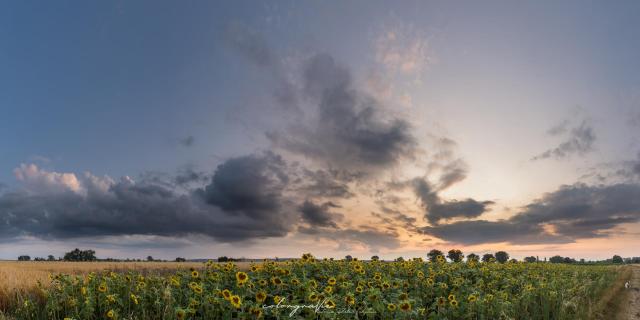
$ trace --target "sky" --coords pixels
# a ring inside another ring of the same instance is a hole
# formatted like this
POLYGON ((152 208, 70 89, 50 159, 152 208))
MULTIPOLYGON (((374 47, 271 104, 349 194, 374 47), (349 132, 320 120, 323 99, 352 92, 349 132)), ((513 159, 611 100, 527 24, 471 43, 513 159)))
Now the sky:
POLYGON ((418 257, 433 249, 457 249, 478 254, 506 250, 514 257, 559 255, 590 259, 640 255, 640 90, 639 2, 543 1, 520 2, 374 1, 231 1, 43 2, 22 1, 2 4, 0 18, 0 259, 14 259, 19 255, 60 256, 74 248, 94 249, 99 257, 213 258, 224 255, 238 257, 296 257, 307 251, 322 257, 418 257))

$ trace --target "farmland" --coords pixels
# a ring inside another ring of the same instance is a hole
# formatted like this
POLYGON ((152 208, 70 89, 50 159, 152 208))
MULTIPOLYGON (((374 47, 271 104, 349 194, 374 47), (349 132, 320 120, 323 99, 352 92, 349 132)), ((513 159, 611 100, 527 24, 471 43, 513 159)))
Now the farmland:
POLYGON ((582 265, 510 262, 504 263, 475 261, 450 263, 442 259, 430 263, 419 259, 395 262, 315 259, 307 253, 303 258, 282 263, 268 262, 252 264, 224 263, 31 263, 4 262, 0 266, 0 298, 3 302, 3 310, 8 318, 28 319, 244 319, 253 318, 352 319, 356 317, 367 319, 508 319, 587 319, 596 317, 605 311, 607 301, 603 301, 629 272, 625 267, 602 265, 582 265))

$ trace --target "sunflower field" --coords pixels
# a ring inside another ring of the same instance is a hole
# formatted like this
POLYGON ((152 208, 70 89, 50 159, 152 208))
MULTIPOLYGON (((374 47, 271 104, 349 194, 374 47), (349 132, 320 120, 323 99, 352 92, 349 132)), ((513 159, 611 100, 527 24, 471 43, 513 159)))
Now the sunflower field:
POLYGON ((442 258, 434 262, 426 262, 421 259, 397 262, 317 259, 306 253, 302 258, 279 263, 267 261, 254 264, 247 270, 239 270, 235 264, 207 262, 200 268, 180 271, 167 275, 146 275, 136 272, 119 273, 107 271, 74 276, 63 274, 51 275, 49 283, 39 285, 38 292, 22 297, 12 315, 17 319, 223 319, 510 319, 588 319, 592 308, 617 276, 618 269, 608 266, 585 266, 562 264, 510 262, 504 263, 474 261, 449 263, 442 258))

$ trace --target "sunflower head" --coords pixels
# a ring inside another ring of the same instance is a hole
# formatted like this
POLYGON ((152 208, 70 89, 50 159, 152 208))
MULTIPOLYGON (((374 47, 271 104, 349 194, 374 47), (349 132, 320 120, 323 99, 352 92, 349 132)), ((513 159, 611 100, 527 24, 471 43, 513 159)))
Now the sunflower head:
POLYGON ((397 307, 396 306, 396 305, 392 303, 388 303, 390 304, 387 304, 387 309, 390 311, 395 311, 397 307))
POLYGON ((186 311, 183 309, 177 309, 176 312, 176 318, 179 320, 185 319, 186 315, 186 311))
POLYGON ((411 309, 411 305, 410 303, 405 301, 400 304, 400 308, 401 310, 407 312, 405 311, 410 311, 411 309))
POLYGON ((241 298, 237 295, 232 295, 230 299, 231 304, 236 308, 240 308, 242 304, 242 302, 241 298))
POLYGON ((334 301, 330 299, 329 299, 325 302, 324 306, 329 309, 332 309, 336 307, 336 305, 334 301))
POLYGON ((256 294, 256 301, 260 302, 264 302, 266 300, 267 296, 267 294, 265 292, 261 291, 257 293, 256 294))
POLYGON ((236 273, 236 279, 239 284, 241 284, 245 283, 249 279, 248 275, 244 272, 241 271, 236 273))

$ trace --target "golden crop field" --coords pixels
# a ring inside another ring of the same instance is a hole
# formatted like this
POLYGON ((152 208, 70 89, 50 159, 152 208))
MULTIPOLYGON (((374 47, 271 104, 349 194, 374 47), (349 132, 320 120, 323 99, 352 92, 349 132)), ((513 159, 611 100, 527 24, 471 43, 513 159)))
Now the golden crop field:
POLYGON ((457 319, 590 319, 601 313, 605 299, 628 270, 623 267, 608 266, 510 262, 503 264, 492 262, 470 262, 448 263, 442 259, 435 262, 425 262, 420 259, 399 262, 328 260, 317 260, 308 254, 301 259, 280 263, 269 262, 240 266, 235 263, 176 264, 160 263, 112 264, 82 263, 57 266, 53 263, 34 264, 3 263, 2 278, 27 278, 32 285, 38 279, 43 283, 16 296, 5 313, 9 318, 24 319, 248 319, 254 318, 277 319, 457 319), (90 271, 105 268, 111 271, 90 271))

